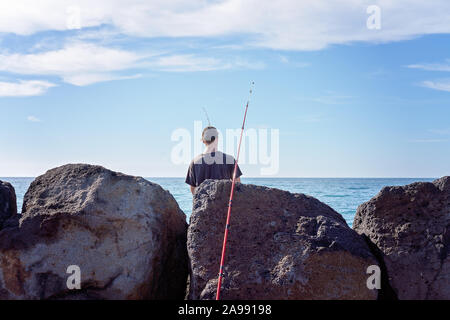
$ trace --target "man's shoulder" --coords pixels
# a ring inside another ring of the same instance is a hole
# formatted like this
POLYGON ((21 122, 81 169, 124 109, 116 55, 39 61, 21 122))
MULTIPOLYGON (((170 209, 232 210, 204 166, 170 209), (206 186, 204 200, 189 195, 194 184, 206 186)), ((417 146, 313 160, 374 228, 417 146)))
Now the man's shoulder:
POLYGON ((235 160, 233 156, 225 153, 223 153, 223 156, 225 160, 225 164, 234 164, 235 160))
POLYGON ((191 160, 191 165, 196 164, 201 164, 208 163, 212 160, 216 160, 218 162, 216 163, 225 164, 234 164, 235 160, 234 157, 228 154, 224 153, 220 151, 216 151, 210 154, 200 154, 194 157, 192 161, 191 160))
POLYGON ((200 155, 195 156, 191 162, 191 166, 193 164, 201 164, 203 159, 203 154, 198 154, 200 155))

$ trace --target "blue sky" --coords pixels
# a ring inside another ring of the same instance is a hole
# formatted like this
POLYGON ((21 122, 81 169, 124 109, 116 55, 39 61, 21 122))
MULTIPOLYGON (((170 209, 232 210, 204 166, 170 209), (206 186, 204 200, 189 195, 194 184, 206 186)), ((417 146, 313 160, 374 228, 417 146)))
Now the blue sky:
MULTIPOLYGON (((450 174, 450 5, 444 1, 415 2, 395 1, 342 1, 339 5, 312 5, 306 1, 282 1, 272 9, 270 2, 208 1, 143 2, 135 0, 125 7, 118 1, 91 3, 84 1, 43 1, 38 5, 28 1, 25 9, 4 8, 0 12, 0 133, 0 176, 36 176, 53 167, 67 163, 89 163, 140 176, 184 176, 187 165, 174 165, 169 157, 176 142, 171 141, 171 133, 179 127, 193 131, 194 120, 206 121, 201 107, 206 107, 213 124, 220 129, 239 128, 250 81, 255 81, 255 89, 249 108, 247 127, 280 129, 280 168, 276 176, 285 177, 436 177, 450 174), (366 24, 367 14, 365 10, 369 4, 379 4, 381 11, 381 30, 368 30, 366 24), (79 18, 77 29, 68 28, 67 23, 72 17, 79 18)), ((242 165, 246 176, 260 176, 260 165, 242 165)))

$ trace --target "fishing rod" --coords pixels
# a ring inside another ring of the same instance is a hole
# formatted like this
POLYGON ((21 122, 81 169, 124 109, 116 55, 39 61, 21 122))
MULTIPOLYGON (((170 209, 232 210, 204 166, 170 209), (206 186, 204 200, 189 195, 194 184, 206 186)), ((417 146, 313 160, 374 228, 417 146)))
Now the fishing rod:
POLYGON ((219 273, 218 278, 218 282, 216 296, 216 300, 220 300, 220 293, 223 276, 226 249, 228 233, 230 225, 230 220, 232 204, 233 197, 236 178, 236 175, 239 158, 242 139, 245 124, 249 102, 253 89, 254 82, 252 82, 250 88, 249 93, 249 97, 246 104, 243 122, 241 130, 240 138, 237 153, 232 180, 232 183, 228 207, 227 217, 226 222, 221 256, 219 273))
POLYGON ((207 112, 205 107, 203 107, 203 110, 205 114, 206 118, 208 122, 208 126, 211 126, 211 123, 207 112))

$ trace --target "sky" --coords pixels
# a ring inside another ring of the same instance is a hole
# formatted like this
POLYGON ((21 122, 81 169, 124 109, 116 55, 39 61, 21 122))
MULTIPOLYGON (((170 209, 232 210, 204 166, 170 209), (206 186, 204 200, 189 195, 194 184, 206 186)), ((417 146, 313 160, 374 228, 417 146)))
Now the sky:
MULTIPOLYGON (((268 143, 279 147, 270 155, 278 160, 277 169, 268 176, 277 177, 438 177, 450 174, 450 1, 384 0, 296 1, 236 0, 113 1, 17 0, 12 2, 0 0, 0 169, 0 177, 37 176, 54 167, 68 163, 87 163, 101 165, 113 170, 146 177, 185 177, 188 164, 173 162, 173 151, 178 142, 173 140, 173 133, 180 129, 190 132, 192 146, 201 138, 194 132, 195 120, 207 125, 204 107, 213 125, 222 131, 240 128, 251 81, 255 83, 249 106, 246 129, 280 133, 268 143)), ((245 177, 261 177, 266 163, 251 163, 244 156, 241 167, 245 177)), ((192 149, 187 158, 192 158, 197 151, 192 149)))

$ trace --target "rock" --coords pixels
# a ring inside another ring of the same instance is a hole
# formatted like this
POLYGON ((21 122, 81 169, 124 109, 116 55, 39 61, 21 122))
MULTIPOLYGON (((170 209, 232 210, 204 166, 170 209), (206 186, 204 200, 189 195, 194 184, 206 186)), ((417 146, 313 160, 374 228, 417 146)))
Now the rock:
MULTIPOLYGON (((366 273, 368 266, 378 264, 364 240, 358 234, 348 227, 342 216, 326 205, 314 198, 301 194, 292 194, 286 191, 253 185, 248 185, 237 183, 235 191, 227 249, 221 298, 230 299, 377 299, 377 290, 369 290, 366 284, 368 276, 366 273)), ((227 209, 231 182, 225 180, 219 181, 205 180, 195 192, 193 209, 188 230, 188 252, 191 265, 189 298, 194 299, 214 299, 216 290, 227 209)))
POLYGON ((0 181, 0 229, 2 229, 5 222, 9 219, 17 215, 17 211, 16 196, 15 191, 13 187, 10 183, 6 182, 0 181))
POLYGON ((59 167, 51 170, 34 181, 25 195, 20 226, 2 230, 0 234, 0 299, 172 299, 184 297, 188 268, 186 244, 187 225, 185 216, 172 196, 158 185, 139 177, 129 176, 111 171, 99 166, 78 164, 59 167), (72 265, 79 266, 81 271, 81 290, 69 290, 66 284, 69 276, 67 269, 72 265))
POLYGON ((405 186, 383 188, 376 196, 358 207, 353 226, 358 233, 365 235, 382 253, 387 275, 393 288, 399 299, 450 299, 450 260, 449 256, 450 240, 450 177, 445 177, 430 183, 415 183, 405 186))

